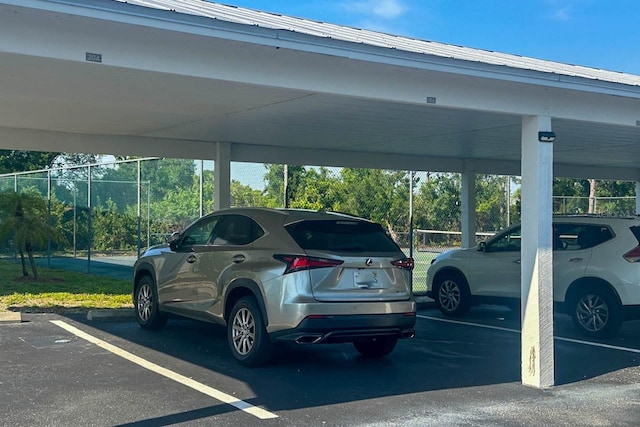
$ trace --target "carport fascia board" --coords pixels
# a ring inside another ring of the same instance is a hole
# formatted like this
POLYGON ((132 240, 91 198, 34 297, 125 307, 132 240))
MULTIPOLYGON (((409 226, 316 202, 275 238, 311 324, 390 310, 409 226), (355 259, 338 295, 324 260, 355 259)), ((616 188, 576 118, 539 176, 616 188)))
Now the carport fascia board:
MULTIPOLYGON (((274 69, 272 73, 229 61, 226 71, 203 65, 200 69, 185 69, 183 64, 203 63, 203 52, 182 49, 177 55, 186 55, 178 61, 171 55, 171 62, 164 58, 144 58, 148 51, 142 43, 136 47, 135 63, 128 64, 124 58, 103 64, 144 69, 146 63, 156 66, 152 71, 157 71, 265 85, 276 83, 283 87, 306 91, 425 104, 427 97, 437 98, 437 106, 499 112, 521 115, 548 115, 552 117, 592 121, 636 127, 640 108, 640 87, 543 72, 408 52, 291 32, 238 24, 200 17, 117 3, 109 6, 89 0, 57 2, 34 0, 19 2, 8 0, 8 4, 14 3, 40 9, 158 29, 173 37, 189 35, 233 42, 234 60, 241 55, 236 42, 246 43, 250 51, 280 48, 280 69, 274 69), (301 82, 283 77, 282 70, 293 65, 301 66, 299 54, 305 54, 303 64, 313 57, 326 65, 320 70, 316 64, 306 64, 301 82), (351 76, 352 82, 338 87, 325 77, 327 70, 338 73, 343 79, 351 76), (388 80, 389 67, 405 74, 401 78, 388 80), (354 63, 367 63, 367 76, 360 74, 361 67, 354 68, 354 63), (562 90, 560 96, 550 89, 562 90), (513 97, 514 89, 521 95, 513 97), (483 84, 477 85, 479 78, 483 79, 483 84)), ((58 46, 55 50, 44 46, 31 54, 46 56, 56 51, 60 59, 82 61, 86 44, 61 48, 58 32, 53 27, 48 37, 39 36, 38 40, 58 46)), ((122 43, 117 43, 114 52, 122 48, 122 43)), ((29 40, 25 34, 17 40, 29 40)))
MULTIPOLYGON (((338 167, 354 167, 405 170, 464 173, 467 164, 473 163, 473 173, 521 176, 519 162, 485 159, 468 159, 427 157, 404 154, 375 153, 356 151, 329 151, 317 149, 290 148, 236 143, 230 142, 230 160, 239 162, 278 163, 338 167)), ((216 161, 216 141, 197 141, 133 136, 81 134, 0 127, 0 139, 4 148, 20 150, 79 152, 98 154, 113 154, 110 151, 129 156, 146 156, 151 150, 157 156, 171 158, 189 158, 216 161)), ((640 182, 640 169, 632 168, 591 168, 578 165, 554 164, 554 176, 559 177, 587 179, 589 178, 640 182)))
POLYGON ((524 83, 538 83, 544 80, 557 87, 569 87, 574 85, 581 90, 587 90, 591 86, 595 92, 619 95, 629 94, 640 99, 640 88, 611 82, 561 74, 465 60, 426 53, 417 53, 336 39, 328 36, 322 37, 284 29, 267 28, 256 25, 248 25, 149 7, 145 7, 120 1, 115 1, 108 5, 101 1, 91 0, 3 0, 3 3, 13 5, 114 21, 211 37, 213 29, 216 38, 223 38, 228 40, 296 50, 374 62, 415 67, 417 62, 423 64, 425 69, 481 77, 493 77, 497 74, 503 75, 508 80, 524 83))
MULTIPOLYGON (((115 153, 131 156, 145 156, 151 151, 160 157, 217 160, 217 141, 200 141, 117 135, 95 135, 0 127, 0 138, 3 148, 20 150, 77 152, 99 154, 110 154, 115 153), (109 147, 108 153, 102 147, 109 147)), ((311 163, 315 166, 354 167, 407 170, 407 168, 415 170, 450 172, 462 171, 464 160, 452 158, 419 157, 409 154, 374 153, 357 151, 341 151, 337 155, 335 151, 232 143, 228 141, 219 141, 230 145, 230 161, 305 165, 311 163)), ((491 161, 492 167, 501 167, 517 174, 518 164, 511 162, 491 161)))

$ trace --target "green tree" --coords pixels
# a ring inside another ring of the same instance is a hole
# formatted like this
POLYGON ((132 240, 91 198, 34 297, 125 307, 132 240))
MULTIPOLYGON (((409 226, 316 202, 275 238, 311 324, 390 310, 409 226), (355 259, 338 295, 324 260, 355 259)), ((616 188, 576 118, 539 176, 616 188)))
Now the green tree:
POLYGON ((10 150, 0 150, 0 173, 8 173, 44 169, 53 165, 54 161, 61 153, 53 152, 40 152, 32 151, 10 150))
POLYGON ((133 215, 118 213, 113 201, 108 200, 102 209, 94 209, 92 213, 92 226, 93 238, 92 240, 93 248, 100 251, 123 250, 133 250, 137 245, 137 218, 133 215))
POLYGON ((267 199, 260 190, 253 189, 249 185, 245 185, 236 180, 232 180, 230 185, 231 197, 231 205, 237 207, 262 207, 267 206, 267 199))
POLYGON ((343 199, 340 204, 341 211, 363 217, 382 224, 386 227, 392 235, 399 231, 406 232, 408 228, 409 212, 409 178, 407 172, 375 169, 345 168, 341 170, 343 199))
POLYGON ((23 275, 28 277, 24 254, 27 253, 34 278, 38 279, 38 273, 33 254, 34 250, 39 247, 43 247, 49 240, 59 238, 55 228, 50 225, 47 207, 45 201, 39 193, 28 191, 20 193, 11 190, 0 193, 0 238, 11 237, 21 257, 23 275))
POLYGON ((161 200, 178 189, 189 188, 190 191, 194 182, 198 182, 196 175, 196 166, 193 160, 177 159, 160 159, 158 160, 145 162, 142 166, 142 181, 149 181, 151 184, 151 196, 152 200, 161 200))
POLYGON ((433 174, 424 182, 420 186, 416 195, 414 205, 414 219, 415 227, 419 229, 426 229, 456 231, 460 231, 460 220, 461 210, 460 206, 461 188, 461 180, 459 174, 446 173, 442 174, 433 174))
POLYGON ((635 191, 635 182, 625 181, 611 181, 597 180, 595 196, 596 197, 595 212, 615 214, 626 214, 635 213, 636 208, 635 203, 636 192, 635 191))
POLYGON ((553 183, 553 193, 554 197, 553 204, 553 212, 563 214, 586 213, 588 209, 589 183, 588 180, 580 180, 564 178, 554 178, 553 183))
MULTIPOLYGON (((265 164, 266 171, 264 176, 265 186, 264 194, 267 202, 267 206, 272 207, 280 207, 284 206, 284 165, 280 164, 265 164)), ((296 200, 304 194, 304 178, 306 171, 305 166, 287 165, 288 177, 287 181, 288 187, 288 201, 296 200)))
POLYGON ((308 168, 301 176, 300 185, 297 190, 295 198, 290 201, 290 207, 295 208, 318 210, 322 209, 332 211, 340 211, 346 195, 345 188, 339 175, 336 175, 327 168, 322 167, 318 168, 308 168))
POLYGON ((506 223, 507 217, 506 213, 507 207, 506 205, 507 201, 506 193, 507 189, 507 177, 494 175, 478 175, 476 178, 476 227, 482 231, 492 231, 502 229, 509 225, 506 223))

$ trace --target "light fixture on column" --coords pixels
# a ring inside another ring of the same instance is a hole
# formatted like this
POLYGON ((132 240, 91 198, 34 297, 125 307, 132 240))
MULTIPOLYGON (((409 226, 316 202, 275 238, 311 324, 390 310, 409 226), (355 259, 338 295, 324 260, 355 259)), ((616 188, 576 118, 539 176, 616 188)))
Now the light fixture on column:
POLYGON ((538 133, 538 138, 540 142, 554 142, 556 138, 556 134, 554 132, 548 131, 541 131, 539 132, 538 133))

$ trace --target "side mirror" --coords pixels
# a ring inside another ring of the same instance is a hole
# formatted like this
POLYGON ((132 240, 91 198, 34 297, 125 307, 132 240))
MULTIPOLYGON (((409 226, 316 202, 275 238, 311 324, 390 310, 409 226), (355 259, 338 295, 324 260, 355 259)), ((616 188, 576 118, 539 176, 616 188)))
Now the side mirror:
POLYGON ((487 251, 486 250, 486 243, 485 241, 481 241, 478 245, 478 251, 483 252, 487 251))
POLYGON ((181 234, 178 232, 173 232, 167 241, 171 250, 174 251, 178 248, 177 247, 181 234))

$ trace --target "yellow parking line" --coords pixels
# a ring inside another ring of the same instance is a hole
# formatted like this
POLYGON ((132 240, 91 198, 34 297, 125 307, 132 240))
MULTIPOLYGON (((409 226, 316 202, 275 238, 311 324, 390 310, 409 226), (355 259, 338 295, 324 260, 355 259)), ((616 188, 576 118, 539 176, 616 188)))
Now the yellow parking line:
POLYGON ((60 320, 53 320, 50 322, 79 337, 144 368, 166 377, 229 405, 233 406, 260 419, 268 419, 277 418, 277 415, 257 407, 192 379, 172 371, 142 358, 106 342, 60 320))

